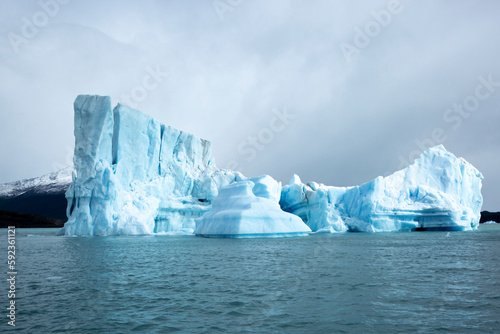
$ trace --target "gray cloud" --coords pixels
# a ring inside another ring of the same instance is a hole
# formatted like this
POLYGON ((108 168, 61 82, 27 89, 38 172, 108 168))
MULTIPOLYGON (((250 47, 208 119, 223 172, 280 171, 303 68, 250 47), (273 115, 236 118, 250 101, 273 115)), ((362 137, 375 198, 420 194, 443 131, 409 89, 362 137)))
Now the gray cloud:
POLYGON ((444 134, 435 144, 443 143, 449 150, 473 163, 485 176, 483 191, 486 209, 499 210, 500 180, 498 173, 500 136, 497 129, 500 119, 500 86, 454 129, 458 121, 445 121, 446 110, 473 94, 480 75, 500 81, 498 33, 500 2, 483 0, 480 5, 467 1, 422 1, 401 1, 401 9, 348 63, 340 47, 343 42, 354 46, 355 28, 365 29, 374 19, 371 13, 387 9, 389 1, 240 1, 220 16, 214 8, 214 1, 73 1, 59 6, 59 11, 15 52, 9 41, 9 32, 22 36, 23 17, 30 21, 42 9, 38 1, 4 1, 0 6, 0 138, 4 144, 1 149, 0 183, 41 175, 67 163, 73 144, 73 99, 80 93, 111 95, 115 103, 130 101, 139 109, 164 123, 196 134, 212 141, 217 164, 224 167, 237 161, 246 175, 269 174, 286 183, 295 172, 305 181, 313 180, 331 185, 355 185, 404 167, 403 160, 409 161, 429 142, 435 129, 442 129, 444 134), (241 152, 251 136, 257 136, 269 127, 276 111, 286 108, 295 118, 281 130, 272 132, 272 140, 260 146, 253 157, 241 152), (162 73, 156 81, 143 82, 151 71, 158 69, 162 73))

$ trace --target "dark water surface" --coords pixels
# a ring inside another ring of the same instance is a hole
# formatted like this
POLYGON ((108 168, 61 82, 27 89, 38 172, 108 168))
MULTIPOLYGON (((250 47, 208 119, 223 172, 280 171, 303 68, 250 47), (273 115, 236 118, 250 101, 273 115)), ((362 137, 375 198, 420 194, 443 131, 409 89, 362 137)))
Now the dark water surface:
MULTIPOLYGON (((458 332, 485 333, 500 332, 500 225, 483 226, 476 232, 426 232, 369 234, 363 233, 335 234, 283 239, 208 239, 191 236, 85 237, 55 237, 55 229, 17 229, 16 332, 35 333, 119 333, 135 332, 150 333, 227 333, 244 332, 297 333, 403 333, 458 332)), ((14 330, 7 323, 7 285, 3 279, 1 305, 3 312, 0 330, 5 332, 14 330)), ((3 272, 7 272, 7 235, 4 229, 0 236, 0 249, 4 251, 3 272)))

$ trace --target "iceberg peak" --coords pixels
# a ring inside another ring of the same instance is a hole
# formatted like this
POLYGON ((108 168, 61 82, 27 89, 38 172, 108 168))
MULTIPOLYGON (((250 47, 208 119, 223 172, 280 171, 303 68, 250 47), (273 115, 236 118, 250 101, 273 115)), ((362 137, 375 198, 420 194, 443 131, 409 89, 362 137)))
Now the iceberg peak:
POLYGON ((300 178, 297 174, 294 174, 291 179, 289 183, 290 185, 295 184, 301 184, 302 182, 300 178))

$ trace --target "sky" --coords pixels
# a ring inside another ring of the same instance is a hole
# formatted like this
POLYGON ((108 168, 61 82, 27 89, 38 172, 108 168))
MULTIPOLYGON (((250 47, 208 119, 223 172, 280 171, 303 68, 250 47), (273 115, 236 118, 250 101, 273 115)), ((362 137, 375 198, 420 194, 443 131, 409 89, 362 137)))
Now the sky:
POLYGON ((500 2, 492 0, 481 1, 397 0, 383 1, 187 0, 183 1, 5 0, 0 3, 0 125, 0 183, 40 176, 72 164, 74 143, 73 128, 73 102, 78 94, 110 95, 114 103, 126 104, 156 118, 161 122, 211 141, 216 163, 219 167, 237 169, 249 176, 268 174, 285 184, 297 173, 304 182, 312 181, 337 186, 357 185, 406 167, 427 147, 442 144, 450 151, 472 163, 483 175, 484 210, 500 211, 500 42, 500 2))

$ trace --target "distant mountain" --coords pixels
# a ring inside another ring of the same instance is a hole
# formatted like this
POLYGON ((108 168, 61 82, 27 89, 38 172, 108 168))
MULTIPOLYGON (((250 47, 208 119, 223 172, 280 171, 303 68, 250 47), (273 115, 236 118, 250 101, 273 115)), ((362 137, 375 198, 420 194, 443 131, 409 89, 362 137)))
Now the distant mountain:
POLYGON ((53 219, 67 221, 66 212, 66 208, 67 202, 65 197, 65 193, 72 181, 72 173, 74 169, 72 166, 53 173, 36 178, 27 179, 0 185, 0 210, 10 211, 25 214, 34 214, 53 219))

